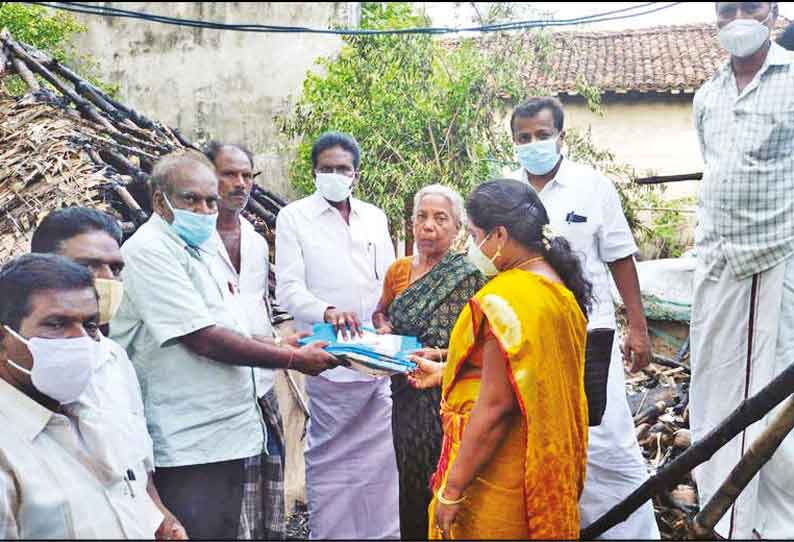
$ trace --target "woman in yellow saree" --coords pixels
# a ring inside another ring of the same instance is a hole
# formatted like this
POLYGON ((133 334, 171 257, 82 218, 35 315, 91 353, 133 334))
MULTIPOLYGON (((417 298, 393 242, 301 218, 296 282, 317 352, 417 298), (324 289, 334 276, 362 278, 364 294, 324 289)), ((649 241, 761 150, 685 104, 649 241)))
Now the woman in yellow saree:
POLYGON ((585 279, 578 260, 562 237, 553 237, 548 229, 548 216, 536 194, 527 184, 509 179, 485 182, 475 189, 467 203, 471 239, 468 257, 490 280, 463 310, 453 330, 446 365, 419 359, 419 368, 410 380, 419 388, 442 384, 441 412, 444 435, 442 455, 431 483, 436 494, 429 508, 429 537, 461 539, 575 539, 579 534, 578 501, 585 475, 588 414, 583 382, 587 306, 590 298, 590 285, 585 279))

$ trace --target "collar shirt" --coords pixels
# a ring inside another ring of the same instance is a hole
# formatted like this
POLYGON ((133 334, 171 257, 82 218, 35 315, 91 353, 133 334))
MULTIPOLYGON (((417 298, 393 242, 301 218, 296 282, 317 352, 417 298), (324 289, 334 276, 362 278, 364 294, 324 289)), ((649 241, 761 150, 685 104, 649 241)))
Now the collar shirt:
POLYGON ((230 310, 228 284, 218 281, 212 271, 217 250, 211 241, 198 249, 188 247, 162 218, 155 214, 122 247, 125 267, 122 273, 125 291, 121 305, 110 325, 111 337, 126 349, 139 378, 149 432, 153 441, 156 467, 168 467, 203 464, 245 458, 264 453, 263 422, 256 398, 253 368, 218 362, 193 352, 178 340, 188 334, 215 325, 248 337, 239 315, 230 310))
POLYGON ((708 276, 715 279, 727 265, 736 278, 742 279, 770 268, 788 258, 794 251, 794 55, 773 42, 764 63, 755 77, 740 94, 729 61, 698 90, 694 99, 694 119, 704 161, 704 173, 699 195, 698 230, 696 236, 700 259, 708 270, 708 276))
MULTIPOLYGON (((371 325, 371 319, 381 295, 385 273, 394 259, 394 248, 390 238, 387 219, 383 212, 374 206, 351 197, 350 225, 345 222, 340 212, 316 192, 310 196, 290 204, 279 212, 276 229, 276 296, 280 305, 292 315, 301 330, 310 330, 312 324, 323 322, 325 311, 330 305, 341 311, 354 311, 365 325, 371 325)), ((320 375, 330 380, 341 382, 371 380, 371 377, 347 368, 339 367, 320 375)))
MULTIPOLYGON (((574 251, 580 256, 586 276, 592 283, 594 300, 589 314, 588 329, 616 328, 613 299, 611 293, 611 276, 606 264, 631 256, 637 252, 637 247, 623 211, 617 191, 610 180, 592 168, 563 158, 557 174, 538 194, 547 211, 552 228, 559 234, 566 238, 574 251)), ((514 178, 528 182, 526 171, 520 169, 512 174, 514 178)))
MULTIPOLYGON (((125 469, 108 476, 81 438, 78 422, 70 416, 51 412, 0 378, 0 474, 0 539, 152 539, 164 517, 147 493, 148 474, 142 461, 126 464, 125 469)), ((108 434, 106 442, 113 443, 112 435, 108 434)))
POLYGON ((65 413, 76 422, 82 440, 104 475, 110 479, 120 472, 125 472, 127 465, 143 462, 147 474, 154 470, 153 445, 147 429, 139 383, 134 369, 125 351, 114 342, 100 335, 101 357, 86 389, 77 402, 62 406, 65 413))
MULTIPOLYGON (((273 337, 273 330, 270 319, 270 313, 267 301, 268 291, 269 249, 265 238, 258 234, 248 220, 240 216, 240 249, 241 255, 240 272, 238 273, 219 234, 215 232, 215 244, 219 256, 214 259, 213 271, 220 282, 226 284, 230 294, 229 300, 232 304, 231 310, 237 311, 240 322, 249 336, 273 337)), ((262 398, 273 386, 276 374, 272 369, 255 368, 257 396, 262 398)))

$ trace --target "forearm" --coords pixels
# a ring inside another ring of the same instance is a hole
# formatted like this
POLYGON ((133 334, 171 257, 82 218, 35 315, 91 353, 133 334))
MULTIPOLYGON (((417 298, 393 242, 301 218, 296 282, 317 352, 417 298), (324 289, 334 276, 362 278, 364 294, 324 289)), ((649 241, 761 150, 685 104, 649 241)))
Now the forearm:
POLYGON ((640 290, 638 276, 633 257, 630 256, 608 264, 626 309, 629 326, 636 329, 643 330, 647 329, 647 325, 640 290))
POLYGON ((179 339, 186 347, 195 353, 221 363, 240 366, 250 366, 274 369, 281 369, 287 367, 294 355, 295 350, 291 348, 278 347, 271 343, 245 337, 230 330, 217 325, 201 329, 179 339))
POLYGON ((158 492, 154 483, 153 473, 148 473, 147 488, 147 492, 151 498, 154 503, 158 508, 164 516, 172 515, 162 502, 158 492))
POLYGON ((463 436, 460 449, 447 480, 444 493, 445 498, 456 499, 460 497, 475 477, 490 460, 509 432, 514 416, 513 412, 490 408, 484 405, 477 405, 473 410, 463 436))

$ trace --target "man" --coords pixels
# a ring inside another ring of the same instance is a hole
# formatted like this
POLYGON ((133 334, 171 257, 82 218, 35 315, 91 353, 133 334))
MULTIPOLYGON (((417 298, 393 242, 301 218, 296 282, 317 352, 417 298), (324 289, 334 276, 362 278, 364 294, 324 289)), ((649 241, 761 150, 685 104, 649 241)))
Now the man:
MULTIPOLYGON (((704 174, 699 195, 691 337, 692 378, 690 390, 691 420, 694 441, 702 438, 733 411, 740 402, 756 393, 794 360, 794 150, 794 56, 769 39, 779 11, 775 2, 716 2, 720 44, 731 54, 730 58, 697 92, 694 101, 694 119, 704 160, 704 174)), ((788 436, 758 475, 754 477, 716 527, 717 535, 730 538, 794 538, 794 437, 788 436)), ((701 504, 706 504, 769 421, 772 413, 737 436, 694 472, 701 504)))
POLYGON ((97 296, 89 270, 61 256, 32 254, 12 260, 0 272, 0 427, 0 539, 152 539, 162 524, 163 514, 147 491, 147 472, 151 470, 146 454, 135 440, 139 435, 119 421, 118 416, 90 407, 80 408, 77 415, 71 408, 89 389, 100 354, 97 296))
MULTIPOLYGON (((251 336, 273 337, 267 302, 268 291, 269 251, 266 241, 241 214, 249 198, 253 184, 253 154, 243 147, 211 141, 204 152, 215 167, 219 192, 216 248, 218 253, 215 272, 221 281, 229 284, 234 293, 230 298, 245 317, 240 320, 251 336)), ((283 426, 274 388, 275 372, 270 369, 256 368, 256 391, 267 428, 266 443, 267 457, 256 456, 246 467, 246 483, 250 490, 245 493, 243 504, 244 519, 241 523, 249 528, 250 539, 281 540, 285 538, 284 475, 284 449, 283 426)))
MULTIPOLYGON (((565 135, 563 105, 555 98, 533 98, 517 107, 511 118, 512 136, 522 168, 513 175, 529 183, 538 193, 547 210, 552 228, 567 239, 574 250, 582 255, 585 272, 593 286, 594 302, 589 315, 587 363, 610 362, 606 394, 606 408, 600 425, 590 427, 586 481, 580 501, 581 526, 587 526, 641 485, 649 477, 634 431, 634 424, 625 393, 624 370, 618 343, 614 336, 616 322, 610 288, 610 273, 626 306, 629 328, 621 350, 635 372, 650 363, 650 344, 633 255, 638 252, 617 193, 611 181, 590 167, 572 162, 560 154, 565 135), (595 352, 602 352, 602 360, 595 352)), ((647 503, 627 520, 603 534, 605 539, 659 539, 659 533, 651 503, 647 503)))
MULTIPOLYGON (((318 322, 332 323, 340 334, 359 333, 363 322, 368 324, 380 297, 384 275, 394 256, 387 220, 382 211, 351 196, 351 192, 359 178, 360 152, 357 142, 348 135, 329 131, 313 144, 311 156, 317 192, 289 205, 278 214, 276 233, 276 294, 280 305, 292 314, 303 330, 318 322)), ((390 379, 375 379, 346 368, 338 368, 307 381, 310 415, 305 459, 310 531, 312 539, 355 539, 400 538, 398 474, 392 436, 390 379)))
MULTIPOLYGON (((123 288, 119 275, 124 265, 119 245, 122 239, 122 231, 115 219, 97 210, 83 207, 70 207, 50 212, 36 228, 31 240, 32 253, 55 253, 87 267, 92 272, 98 295, 100 331, 103 327, 107 333, 107 325, 121 300, 123 288)), ((154 484, 152 474, 154 467, 152 444, 146 426, 140 389, 134 369, 125 351, 98 331, 101 353, 91 379, 79 400, 64 407, 73 416, 85 419, 94 410, 113 414, 105 419, 125 428, 129 441, 118 446, 138 454, 136 458, 145 458, 147 467, 147 490, 165 518, 157 533, 158 538, 187 537, 184 529, 173 515, 163 506, 154 484)), ((85 440, 96 456, 109 449, 105 442, 93 442, 84 435, 85 440)), ((122 435, 116 429, 113 434, 122 435)), ((103 431, 102 438, 108 439, 103 431)))
POLYGON ((142 389, 149 431, 154 443, 156 485, 165 505, 178 516, 193 538, 236 538, 239 532, 243 494, 245 461, 265 453, 266 427, 257 404, 252 367, 291 368, 314 375, 337 364, 321 343, 299 348, 275 345, 271 340, 250 338, 240 320, 244 317, 232 310, 227 296, 235 295, 227 283, 220 283, 211 271, 216 250, 211 243, 216 224, 218 204, 218 183, 211 166, 202 155, 184 154, 164 157, 156 164, 151 177, 154 215, 123 245, 125 294, 122 303, 111 324, 111 336, 126 348, 136 368, 142 389))

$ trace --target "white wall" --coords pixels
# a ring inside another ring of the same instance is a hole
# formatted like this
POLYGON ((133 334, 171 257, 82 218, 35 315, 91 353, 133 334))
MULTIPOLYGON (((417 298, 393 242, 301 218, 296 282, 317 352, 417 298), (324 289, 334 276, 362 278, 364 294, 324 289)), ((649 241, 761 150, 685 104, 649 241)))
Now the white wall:
MULTIPOLYGON (((193 29, 127 19, 101 17, 93 15, 76 15, 89 30, 78 37, 78 50, 97 59, 103 74, 110 82, 120 84, 120 99, 148 116, 180 129, 190 140, 208 136, 247 144, 257 154, 257 165, 264 173, 258 180, 282 193, 288 192, 286 177, 289 153, 275 148, 277 131, 272 117, 290 112, 300 91, 307 71, 312 68, 317 58, 335 54, 343 44, 340 37, 308 34, 269 34, 193 29)), ((331 25, 357 26, 361 15, 357 2, 302 3, 252 2, 124 2, 125 9, 183 18, 230 23, 253 23, 327 28, 331 25)))

